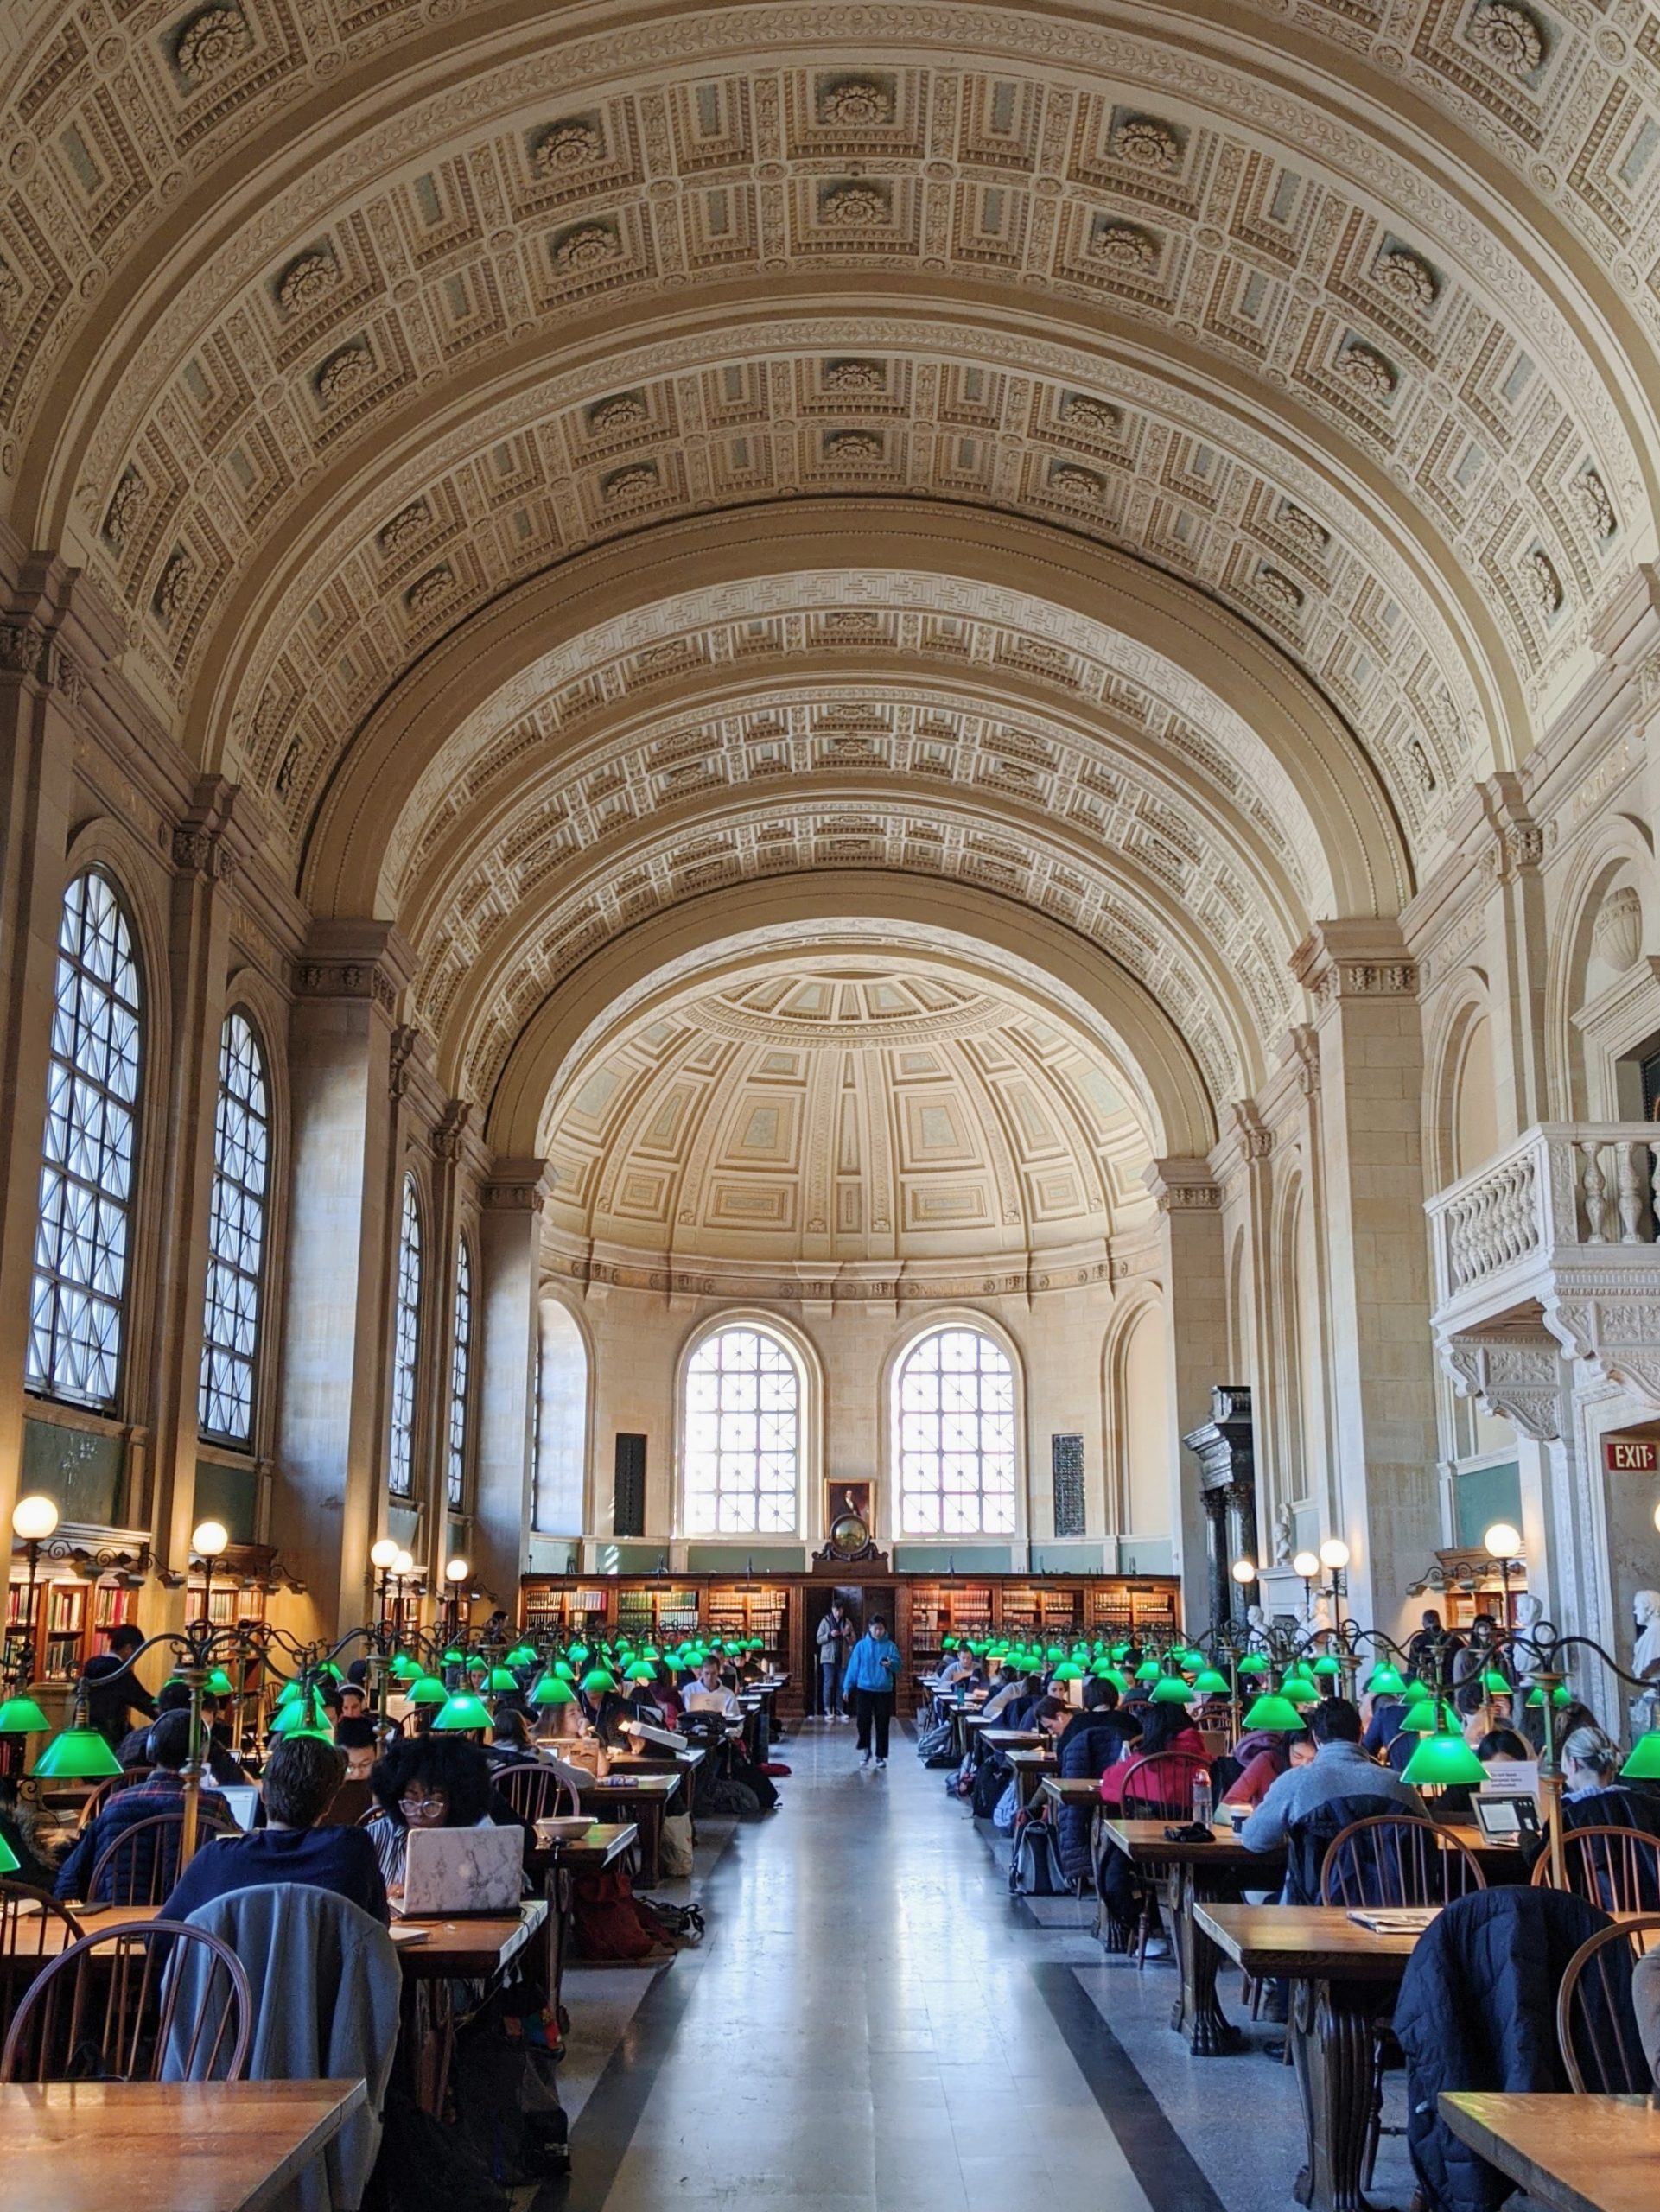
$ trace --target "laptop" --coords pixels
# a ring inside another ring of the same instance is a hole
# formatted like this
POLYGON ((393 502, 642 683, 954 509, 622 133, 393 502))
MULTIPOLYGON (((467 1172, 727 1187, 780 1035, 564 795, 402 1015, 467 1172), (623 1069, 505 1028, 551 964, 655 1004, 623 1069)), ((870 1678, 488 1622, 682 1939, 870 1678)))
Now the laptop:
POLYGON ((218 1786, 218 1793, 226 1802, 240 1830, 245 1834, 253 1828, 260 1800, 260 1792, 257 1787, 251 1785, 218 1786))
POLYGON ((1489 1844, 1520 1847, 1523 1840, 1536 1837, 1541 1830, 1536 1802, 1530 1794, 1478 1793, 1471 1802, 1484 1840, 1489 1844))
POLYGON ((407 1834, 404 1897, 400 1910, 403 1919, 447 1919, 517 1912, 523 1895, 524 1829, 517 1825, 456 1828, 411 1828, 407 1834))

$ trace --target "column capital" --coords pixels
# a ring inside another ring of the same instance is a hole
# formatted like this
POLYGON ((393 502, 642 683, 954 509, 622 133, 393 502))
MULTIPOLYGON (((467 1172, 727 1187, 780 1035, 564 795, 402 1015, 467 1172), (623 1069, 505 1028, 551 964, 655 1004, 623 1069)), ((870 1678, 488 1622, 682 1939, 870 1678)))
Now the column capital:
POLYGON ((215 774, 200 779, 188 809, 172 832, 171 857, 175 869, 184 874, 195 874, 211 882, 229 881, 264 841, 268 826, 255 803, 242 786, 215 774))
POLYGON ((1481 867, 1492 883, 1501 885, 1511 883, 1524 872, 1536 871, 1544 859, 1546 831, 1530 812, 1521 777, 1507 770, 1486 779, 1475 788, 1474 800, 1480 811, 1472 821, 1467 818, 1457 840, 1461 852, 1481 867))
POLYGON ((1327 920, 1318 924, 1293 954, 1290 963, 1294 976, 1322 1008, 1342 1000, 1417 996, 1418 975, 1399 923, 1392 918, 1355 918, 1327 920))
POLYGON ((1143 1172, 1142 1179, 1161 1213, 1218 1211, 1221 1204, 1221 1192, 1208 1160, 1202 1158, 1168 1158, 1152 1161, 1143 1172))
POLYGON ((557 1172, 546 1160, 531 1158, 502 1160, 495 1162, 480 1192, 480 1205, 484 1211, 526 1212, 539 1216, 557 1181, 557 1172))
POLYGON ((308 935, 306 948, 295 966, 295 988, 301 997, 366 1000, 372 1001, 390 1018, 396 1016, 400 997, 411 983, 417 969, 413 953, 394 924, 366 920, 325 920, 315 923, 308 935))

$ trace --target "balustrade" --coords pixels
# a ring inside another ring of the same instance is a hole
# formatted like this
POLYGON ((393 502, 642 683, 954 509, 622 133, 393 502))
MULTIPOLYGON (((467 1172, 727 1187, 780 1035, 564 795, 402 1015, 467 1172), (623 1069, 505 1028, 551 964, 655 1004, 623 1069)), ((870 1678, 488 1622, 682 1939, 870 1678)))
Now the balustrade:
POLYGON ((1536 1124, 1502 1153, 1429 1201, 1439 1304, 1527 1265, 1545 1263, 1565 1248, 1656 1244, 1660 1221, 1660 1131, 1647 1123, 1536 1124))

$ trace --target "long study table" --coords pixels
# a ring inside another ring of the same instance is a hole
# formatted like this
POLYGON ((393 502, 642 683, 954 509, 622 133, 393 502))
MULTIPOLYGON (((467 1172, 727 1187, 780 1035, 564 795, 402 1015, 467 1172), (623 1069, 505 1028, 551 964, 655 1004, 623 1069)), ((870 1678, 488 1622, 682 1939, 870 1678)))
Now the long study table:
POLYGON ((1439 2115, 1453 2133, 1524 2189, 1530 2198, 1555 2212, 1651 2212, 1660 2196, 1660 2110, 1653 2099, 1638 2095, 1512 2094, 1458 2091, 1440 2095, 1439 2115))

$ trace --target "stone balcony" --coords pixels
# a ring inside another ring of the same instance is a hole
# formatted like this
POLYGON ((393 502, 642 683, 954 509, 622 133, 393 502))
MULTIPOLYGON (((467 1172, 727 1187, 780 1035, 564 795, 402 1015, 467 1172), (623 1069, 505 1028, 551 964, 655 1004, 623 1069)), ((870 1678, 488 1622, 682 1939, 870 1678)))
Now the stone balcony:
POLYGON ((1460 1388, 1538 1438, 1560 1434, 1562 1358, 1583 1363, 1592 1377, 1630 1389, 1660 1407, 1660 1128, 1644 1122, 1541 1123, 1428 1202, 1434 1286, 1434 1332, 1439 1357, 1460 1388))

